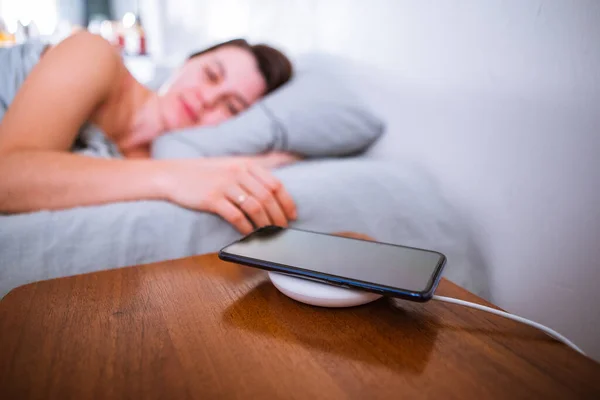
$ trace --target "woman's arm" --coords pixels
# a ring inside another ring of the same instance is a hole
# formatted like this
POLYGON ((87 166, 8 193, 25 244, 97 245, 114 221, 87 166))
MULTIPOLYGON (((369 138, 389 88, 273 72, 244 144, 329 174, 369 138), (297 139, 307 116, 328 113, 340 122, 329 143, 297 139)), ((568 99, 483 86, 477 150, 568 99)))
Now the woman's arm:
POLYGON ((146 199, 166 199, 162 184, 165 180, 165 169, 157 162, 150 160, 114 160, 95 158, 66 153, 46 151, 22 150, 0 155, 0 212, 9 213, 28 212, 43 209, 57 209, 122 201, 146 199))
POLYGON ((0 125, 0 212, 18 212, 66 207, 145 198, 150 199, 163 197, 156 184, 157 165, 150 162, 130 162, 87 158, 68 153, 80 128, 109 96, 122 74, 118 55, 104 39, 88 33, 79 33, 69 38, 45 54, 42 62, 35 67, 20 89, 0 125))
POLYGON ((80 33, 66 40, 48 52, 26 80, 0 125, 0 212, 10 213, 65 208, 121 201, 149 199, 165 199, 190 208, 217 213, 243 232, 248 232, 255 225, 273 223, 284 225, 295 216, 295 204, 279 182, 263 168, 252 163, 235 161, 185 160, 177 161, 97 159, 68 153, 79 129, 103 103, 117 84, 122 72, 118 54, 102 38, 86 33, 80 33), (252 199, 236 206, 234 197, 241 198, 237 193, 247 193, 252 199))
POLYGON ((103 38, 84 32, 71 36, 55 47, 46 52, 41 61, 33 69, 19 90, 0 125, 0 154, 16 151, 26 150, 69 151, 79 130, 118 86, 123 69, 119 56, 103 38))

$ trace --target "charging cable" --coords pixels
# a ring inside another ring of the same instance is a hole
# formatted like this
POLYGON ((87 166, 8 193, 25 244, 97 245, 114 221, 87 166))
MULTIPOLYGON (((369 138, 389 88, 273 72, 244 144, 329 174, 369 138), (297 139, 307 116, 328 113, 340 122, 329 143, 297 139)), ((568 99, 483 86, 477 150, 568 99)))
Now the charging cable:
POLYGON ((541 324, 524 318, 519 316, 478 304, 453 298, 442 296, 434 295, 432 299, 464 306, 487 312, 534 327, 542 331, 580 353, 586 355, 581 349, 568 339, 554 330, 541 324))

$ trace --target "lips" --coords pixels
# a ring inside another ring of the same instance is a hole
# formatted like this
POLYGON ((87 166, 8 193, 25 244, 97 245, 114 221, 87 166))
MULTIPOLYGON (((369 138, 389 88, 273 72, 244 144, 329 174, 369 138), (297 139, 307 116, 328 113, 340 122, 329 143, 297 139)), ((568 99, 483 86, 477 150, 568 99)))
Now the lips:
POLYGON ((185 114, 189 117, 192 122, 194 123, 198 122, 198 114, 190 104, 185 100, 184 96, 180 95, 179 94, 178 99, 179 101, 185 114))

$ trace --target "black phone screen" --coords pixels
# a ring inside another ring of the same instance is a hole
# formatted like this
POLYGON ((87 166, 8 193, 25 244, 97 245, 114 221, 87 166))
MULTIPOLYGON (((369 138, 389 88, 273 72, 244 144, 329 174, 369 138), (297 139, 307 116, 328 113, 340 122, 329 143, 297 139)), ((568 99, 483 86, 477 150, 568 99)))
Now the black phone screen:
POLYGON ((401 289, 413 292, 423 292, 430 289, 436 273, 440 273, 445 259, 443 255, 434 251, 341 237, 299 230, 274 227, 267 227, 253 233, 238 242, 226 247, 222 252, 239 257, 264 261, 286 266, 378 285, 401 289))

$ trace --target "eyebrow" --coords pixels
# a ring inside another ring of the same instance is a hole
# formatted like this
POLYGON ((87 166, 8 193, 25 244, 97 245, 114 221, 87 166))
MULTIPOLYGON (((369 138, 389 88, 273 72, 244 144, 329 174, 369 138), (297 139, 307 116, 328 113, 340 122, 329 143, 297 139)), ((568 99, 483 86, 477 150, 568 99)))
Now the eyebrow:
POLYGON ((215 59, 215 62, 217 65, 220 75, 224 78, 226 77, 226 71, 223 64, 219 59, 215 59))
MULTIPOLYGON (((236 93, 232 93, 231 96, 235 98, 238 102, 242 104, 245 110, 246 109, 250 107, 250 105, 240 94, 236 93)), ((224 79, 226 76, 226 71, 223 64, 220 59, 216 58, 215 61, 216 64, 220 74, 224 79)))

